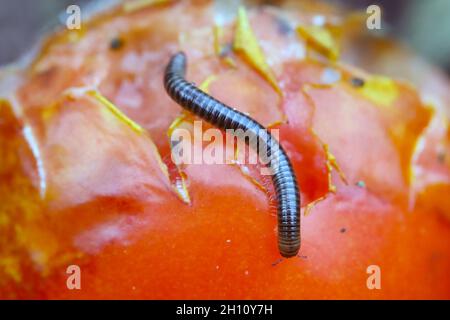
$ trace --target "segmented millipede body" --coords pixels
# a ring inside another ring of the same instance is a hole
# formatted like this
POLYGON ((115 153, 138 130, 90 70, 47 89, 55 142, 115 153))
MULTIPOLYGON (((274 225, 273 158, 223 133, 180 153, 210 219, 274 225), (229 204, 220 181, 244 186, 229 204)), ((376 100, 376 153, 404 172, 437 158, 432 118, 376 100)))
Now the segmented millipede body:
MULTIPOLYGON (((184 79, 186 70, 186 56, 182 51, 172 56, 165 70, 164 83, 165 88, 170 97, 181 106, 214 126, 223 130, 230 129, 236 130, 240 129, 250 134, 250 140, 255 139, 259 146, 264 145, 265 156, 268 161, 267 167, 271 170, 271 179, 274 184, 277 202, 278 230, 278 245, 281 256, 290 257, 296 256, 300 248, 300 200, 298 184, 290 162, 286 153, 266 128, 250 117, 228 106, 200 90, 194 85, 184 79)), ((262 156, 259 152, 262 148, 257 148, 258 156, 262 156)))

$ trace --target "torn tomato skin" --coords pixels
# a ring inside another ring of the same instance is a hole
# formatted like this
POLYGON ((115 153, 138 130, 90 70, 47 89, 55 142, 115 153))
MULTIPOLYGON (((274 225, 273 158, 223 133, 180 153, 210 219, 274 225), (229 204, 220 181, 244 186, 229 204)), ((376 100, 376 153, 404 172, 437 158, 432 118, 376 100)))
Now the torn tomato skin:
MULTIPOLYGON (((447 216, 433 206, 441 191, 421 195, 417 206, 409 208, 403 204, 409 190, 403 173, 407 168, 399 150, 409 152, 425 121, 422 111, 414 114, 407 141, 393 140, 386 127, 399 119, 382 113, 370 100, 343 83, 316 87, 325 65, 311 59, 278 57, 270 64, 285 98, 274 108, 257 109, 257 101, 275 100, 276 93, 264 79, 231 52, 230 56, 236 61, 235 70, 207 52, 210 38, 197 35, 183 44, 193 65, 191 78, 200 83, 213 73, 224 77, 211 83, 215 95, 233 98, 235 106, 249 108, 254 116, 274 123, 283 112, 288 120, 279 126, 281 142, 289 154, 302 187, 304 203, 323 197, 302 220, 303 247, 299 258, 279 261, 276 234, 276 217, 271 215, 267 195, 244 176, 236 166, 208 165, 190 165, 183 169, 192 205, 186 205, 176 196, 163 176, 148 176, 144 187, 157 190, 158 197, 133 183, 134 179, 104 181, 99 175, 97 182, 122 192, 94 194, 81 203, 51 208, 52 199, 41 200, 35 159, 21 131, 25 121, 37 131, 46 108, 57 100, 61 93, 73 86, 88 86, 99 80, 99 91, 129 117, 145 129, 163 157, 169 154, 166 131, 180 110, 162 93, 161 68, 175 49, 180 31, 213 26, 211 11, 206 2, 192 5, 181 2, 166 6, 136 11, 123 19, 109 13, 96 21, 78 42, 66 43, 52 37, 18 91, 18 99, 24 111, 24 120, 11 112, 0 125, 0 142, 6 159, 16 159, 1 172, 0 212, 8 212, 11 223, 0 224, 0 298, 77 299, 81 298, 226 299, 321 299, 325 298, 374 299, 450 298, 450 224, 447 216), (332 178, 337 190, 335 194, 328 192, 328 173, 322 145, 314 137, 312 130, 326 143, 349 180, 346 186, 333 171, 332 178), (111 52, 108 40, 101 46, 92 46, 106 30, 116 28, 127 43, 118 52, 111 52), (80 265, 82 272, 82 290, 67 290, 66 267, 72 264, 80 265), (367 270, 369 265, 378 265, 382 273, 382 290, 367 290, 367 270), (234 95, 231 86, 220 85, 238 78, 242 86, 265 89, 242 95, 234 95), (391 161, 386 170, 377 166, 381 157, 391 161), (126 61, 135 59, 142 68, 134 71, 126 61), (368 138, 378 136, 378 143, 368 148, 368 138), (93 52, 100 58, 94 61, 84 59, 93 52), (81 62, 80 68, 73 69, 69 62, 81 62), (351 114, 359 120, 346 125, 351 114), (74 50, 81 44, 89 51, 74 50), (364 188, 355 184, 364 180, 364 188), (198 50, 198 42, 206 46, 198 50)), ((74 134, 62 117, 72 114, 91 140, 112 132, 117 138, 106 144, 104 167, 113 172, 122 166, 133 172, 158 170, 158 161, 151 156, 144 166, 139 161, 140 146, 150 146, 119 123, 108 124, 90 102, 83 100, 68 103, 56 113, 52 126, 61 136, 74 134), (97 123, 87 121, 94 114, 97 123)), ((274 30, 265 40, 264 54, 277 52, 276 47, 266 50, 283 35, 274 30)), ((42 135, 40 151, 54 150, 57 139, 48 139, 42 135)), ((66 168, 67 173, 75 171, 58 157, 46 170, 66 168)), ((94 155, 78 143, 73 149, 89 160, 94 155)), ((319 8, 301 9, 297 15, 316 15, 319 8)), ((400 88, 400 103, 407 93, 410 105, 415 98, 400 88)), ((263 11, 265 21, 273 12, 263 11)), ((61 139, 57 151, 68 140, 61 139)), ((248 16, 258 18, 258 10, 248 16)), ((93 170, 94 177, 103 170, 93 170)))

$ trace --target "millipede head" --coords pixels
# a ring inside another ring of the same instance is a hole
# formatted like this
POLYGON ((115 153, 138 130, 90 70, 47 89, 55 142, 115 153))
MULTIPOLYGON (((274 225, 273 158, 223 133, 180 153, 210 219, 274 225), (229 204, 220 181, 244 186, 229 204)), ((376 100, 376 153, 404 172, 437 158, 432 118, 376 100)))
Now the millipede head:
POLYGON ((176 74, 184 77, 186 69, 187 58, 185 53, 181 51, 179 51, 171 57, 166 69, 166 75, 172 74, 176 74))

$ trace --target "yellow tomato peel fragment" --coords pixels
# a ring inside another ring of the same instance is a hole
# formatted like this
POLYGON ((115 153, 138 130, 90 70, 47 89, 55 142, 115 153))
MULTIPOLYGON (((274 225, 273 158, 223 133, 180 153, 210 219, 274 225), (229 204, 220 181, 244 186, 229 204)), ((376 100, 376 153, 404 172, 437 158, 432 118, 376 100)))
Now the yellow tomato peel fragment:
MULTIPOLYGON (((171 183, 171 187, 175 192, 178 197, 184 202, 190 204, 190 199, 188 191, 186 186, 185 181, 181 173, 179 171, 181 179, 171 179, 167 165, 163 161, 156 147, 151 139, 150 140, 156 157, 160 168, 171 183)), ((95 90, 88 90, 86 93, 87 95, 92 97, 99 102, 104 106, 113 114, 120 120, 126 124, 137 133, 141 134, 145 132, 143 128, 129 118, 112 103, 99 92, 95 90)), ((170 126, 169 130, 174 128, 174 124, 170 126)))
POLYGON ((213 29, 214 43, 214 50, 216 55, 220 56, 222 52, 222 48, 221 41, 223 34, 223 27, 218 25, 214 25, 213 29))
POLYGON ((304 216, 305 216, 309 215, 314 207, 320 202, 326 199, 327 197, 327 195, 325 195, 323 196, 318 198, 309 203, 305 206, 304 212, 304 216))
POLYGON ((312 134, 316 137, 321 144, 326 157, 326 163, 328 178, 329 191, 335 193, 336 191, 336 186, 333 184, 332 179, 332 172, 334 169, 338 173, 341 180, 346 184, 348 184, 348 182, 345 175, 339 165, 338 165, 336 157, 332 154, 329 148, 328 144, 324 143, 313 129, 311 129, 312 134))
POLYGON ((326 155, 327 160, 326 164, 328 171, 329 190, 334 193, 336 192, 336 186, 332 183, 332 179, 331 174, 334 168, 339 175, 342 181, 346 184, 348 184, 347 180, 343 172, 339 166, 335 157, 329 150, 329 146, 327 144, 323 144, 323 148, 326 155))
POLYGON ((237 65, 236 64, 235 60, 233 60, 233 58, 229 56, 227 56, 223 58, 222 61, 224 61, 225 64, 232 68, 236 68, 237 65))
POLYGON ((244 7, 240 7, 238 13, 238 17, 235 36, 233 46, 234 50, 242 53, 247 60, 272 86, 280 95, 281 91, 273 73, 266 60, 266 58, 251 27, 246 11, 244 7))
POLYGON ((395 81, 387 77, 383 76, 371 76, 370 78, 366 79, 363 86, 357 90, 363 94, 366 98, 379 105, 387 107, 394 103, 398 96, 398 89, 395 81))
POLYGON ((339 57, 339 49, 330 31, 322 27, 318 26, 298 26, 297 29, 298 34, 304 38, 308 44, 311 47, 331 60, 336 61, 339 57))
POLYGON ((143 128, 129 118, 119 109, 111 102, 99 92, 95 90, 89 90, 88 92, 87 90, 87 95, 92 97, 106 107, 110 111, 120 120, 126 124, 130 127, 136 132, 139 133, 143 133, 143 128))
MULTIPOLYGON (((185 174, 178 165, 174 164, 176 172, 169 173, 170 180, 177 192, 177 193, 182 201, 187 204, 191 204, 190 196, 189 193, 186 182, 186 176, 185 174)), ((181 114, 175 118, 173 122, 170 125, 167 131, 167 135, 169 139, 171 152, 172 152, 172 144, 170 140, 173 133, 182 123, 189 120, 189 119, 193 119, 193 115, 188 112, 183 110, 181 114)))
POLYGON ((167 131, 167 135, 169 138, 170 139, 175 129, 177 129, 181 124, 183 122, 189 119, 193 118, 193 115, 190 113, 184 110, 183 110, 180 115, 175 118, 170 125, 167 131))
POLYGON ((191 202, 189 192, 186 183, 186 174, 177 166, 178 173, 180 178, 179 179, 175 179, 175 188, 177 189, 177 193, 180 195, 180 199, 187 204, 191 204, 191 202))
POLYGON ((200 89, 206 93, 208 93, 209 88, 210 84, 218 77, 215 75, 210 75, 200 84, 199 89, 200 89))
POLYGON ((259 189, 264 192, 267 193, 267 188, 257 179, 250 173, 250 171, 249 167, 236 161, 233 163, 238 167, 240 171, 244 176, 247 180, 248 180, 259 189))

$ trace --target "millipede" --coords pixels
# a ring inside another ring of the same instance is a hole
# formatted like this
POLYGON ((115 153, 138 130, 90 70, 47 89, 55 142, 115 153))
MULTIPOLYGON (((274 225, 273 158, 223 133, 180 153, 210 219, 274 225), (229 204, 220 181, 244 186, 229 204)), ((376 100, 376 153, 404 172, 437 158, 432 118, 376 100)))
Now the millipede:
POLYGON ((250 141, 256 141, 259 146, 263 145, 266 151, 263 155, 259 152, 261 148, 257 148, 258 156, 268 159, 267 166, 271 171, 271 179, 274 186, 277 205, 278 235, 278 246, 280 254, 284 257, 289 258, 297 255, 301 245, 300 222, 300 196, 298 184, 290 161, 286 153, 278 142, 265 127, 249 116, 235 109, 228 106, 202 91, 185 79, 187 58, 183 52, 178 52, 171 57, 164 74, 164 86, 169 96, 180 106, 216 127, 223 130, 230 129, 236 130, 240 129, 249 133, 250 141))

